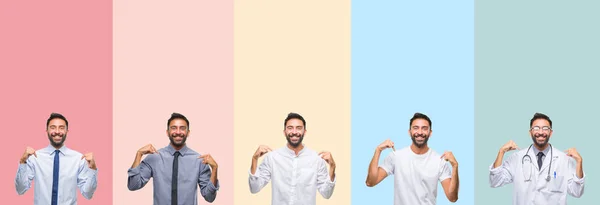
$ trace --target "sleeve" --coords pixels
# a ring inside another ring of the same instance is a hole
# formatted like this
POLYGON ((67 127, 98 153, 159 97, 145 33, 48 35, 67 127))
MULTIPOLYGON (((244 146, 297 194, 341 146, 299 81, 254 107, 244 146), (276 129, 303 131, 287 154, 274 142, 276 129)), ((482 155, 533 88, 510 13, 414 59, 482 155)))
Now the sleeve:
POLYGON ((27 190, 31 188, 31 183, 32 181, 35 177, 35 166, 32 160, 31 155, 27 160, 25 164, 21 164, 19 163, 18 169, 15 180, 15 185, 17 193, 20 195, 24 194, 27 190))
POLYGON ((250 169, 248 172, 249 174, 249 179, 248 177, 249 182, 250 192, 253 194, 257 193, 270 181, 272 169, 270 161, 271 155, 267 154, 262 162, 258 167, 255 174, 252 174, 250 169))
POLYGON ((217 183, 216 187, 210 180, 211 176, 211 170, 209 166, 205 164, 199 163, 200 165, 200 172, 198 180, 198 184, 200 188, 200 192, 201 194, 207 202, 212 202, 216 199, 217 191, 219 188, 219 182, 217 179, 217 183))
POLYGON ((568 164, 569 178, 567 184, 567 190, 568 194, 572 196, 577 198, 581 197, 584 191, 584 188, 585 174, 584 172, 583 178, 579 178, 576 174, 576 162, 573 158, 568 158, 568 164))
POLYGON ((329 199, 333 193, 334 190, 337 177, 336 176, 332 182, 331 178, 327 169, 327 164, 324 160, 319 158, 320 161, 317 176, 317 187, 319 192, 325 199, 329 199))
POLYGON ((153 175, 153 170, 151 164, 152 164, 150 158, 151 159, 153 155, 148 155, 140 164, 140 165, 134 168, 130 168, 128 171, 128 181, 127 183, 128 189, 132 191, 140 189, 146 185, 146 184, 153 175))
POLYGON ((383 168, 387 173, 388 176, 390 176, 394 174, 395 164, 395 159, 396 155, 392 153, 395 153, 393 152, 389 154, 388 155, 384 160, 383 165, 382 163, 379 167, 383 168))
POLYGON ((494 168, 493 167, 493 163, 489 168, 490 173, 489 178, 489 182, 491 187, 494 188, 500 187, 506 184, 512 183, 513 181, 513 175, 512 170, 514 170, 515 163, 519 162, 518 161, 517 156, 518 152, 512 155, 503 162, 501 166, 494 168))
POLYGON ((446 179, 451 178, 451 166, 448 162, 443 159, 441 159, 441 163, 439 173, 439 182, 441 182, 445 180, 446 179))
POLYGON ((92 198, 94 193, 95 193, 97 186, 97 176, 98 170, 96 170, 90 169, 88 164, 86 160, 81 158, 80 163, 79 169, 78 171, 77 184, 80 190, 82 195, 88 200, 92 198))

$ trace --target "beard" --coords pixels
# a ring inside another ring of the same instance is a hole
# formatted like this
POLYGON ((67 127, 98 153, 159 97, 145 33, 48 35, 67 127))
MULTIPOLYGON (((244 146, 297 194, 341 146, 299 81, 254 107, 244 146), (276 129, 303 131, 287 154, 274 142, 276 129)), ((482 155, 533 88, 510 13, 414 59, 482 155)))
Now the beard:
POLYGON ((411 137, 413 143, 416 147, 421 148, 425 146, 426 144, 427 146, 427 142, 429 138, 429 135, 421 134, 413 134, 411 137), (424 137, 424 139, 422 143, 417 142, 416 139, 418 137, 424 137))
POLYGON ((187 138, 187 134, 171 134, 169 137, 169 139, 172 145, 176 147, 181 147, 185 145, 187 138), (183 138, 181 142, 177 143, 174 138, 176 137, 181 137, 183 138))
POLYGON ((48 138, 52 146, 57 147, 62 147, 63 144, 66 139, 66 134, 58 133, 53 133, 55 134, 48 133, 48 138), (61 141, 59 142, 55 142, 52 138, 56 136, 58 136, 62 137, 61 141))
POLYGON ((301 145, 303 140, 304 134, 300 135, 301 134, 291 134, 291 133, 286 136, 286 137, 288 144, 294 148, 296 148, 300 145, 301 145), (291 137, 299 137, 299 140, 295 143, 294 144, 291 140, 291 137))
POLYGON ((549 140, 548 134, 542 133, 537 133, 533 135, 532 134, 532 139, 534 144, 539 147, 544 147, 548 144, 549 140), (542 142, 538 142, 537 138, 539 137, 545 137, 545 140, 542 142))

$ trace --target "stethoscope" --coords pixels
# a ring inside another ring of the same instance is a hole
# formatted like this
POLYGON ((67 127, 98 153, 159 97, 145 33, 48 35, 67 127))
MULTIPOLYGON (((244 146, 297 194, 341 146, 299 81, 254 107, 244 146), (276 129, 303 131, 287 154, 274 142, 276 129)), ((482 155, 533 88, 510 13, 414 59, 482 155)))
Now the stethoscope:
MULTIPOLYGON (((551 177, 550 178, 550 173, 552 162, 553 155, 552 146, 553 145, 549 144, 550 146, 550 162, 546 179, 546 181, 550 181, 551 177)), ((522 160, 522 164, 525 164, 525 159, 528 158, 526 159, 530 162, 528 163, 532 163, 530 155, 529 154, 528 155, 529 151, 533 145, 534 144, 530 145, 526 153, 523 157, 522 160)))

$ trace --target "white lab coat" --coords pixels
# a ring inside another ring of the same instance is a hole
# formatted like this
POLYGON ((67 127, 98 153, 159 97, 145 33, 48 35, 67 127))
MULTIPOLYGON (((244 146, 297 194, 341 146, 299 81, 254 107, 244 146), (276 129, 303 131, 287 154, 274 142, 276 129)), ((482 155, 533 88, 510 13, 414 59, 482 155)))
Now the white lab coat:
POLYGON ((532 162, 528 165, 522 161, 528 149, 523 149, 510 155, 499 167, 493 169, 493 163, 490 167, 489 183, 491 187, 496 188, 510 183, 514 183, 513 200, 513 205, 522 205, 537 204, 550 205, 555 204, 562 205, 566 205, 566 193, 579 199, 584 191, 584 178, 579 179, 576 175, 576 161, 561 151, 552 147, 552 157, 550 156, 551 152, 549 151, 542 164, 541 171, 538 167, 536 154, 533 148, 528 150, 532 162), (550 171, 550 181, 546 181, 550 164, 550 160, 552 160, 550 171), (525 176, 529 167, 531 177, 525 176), (525 180, 530 177, 530 182, 525 180))

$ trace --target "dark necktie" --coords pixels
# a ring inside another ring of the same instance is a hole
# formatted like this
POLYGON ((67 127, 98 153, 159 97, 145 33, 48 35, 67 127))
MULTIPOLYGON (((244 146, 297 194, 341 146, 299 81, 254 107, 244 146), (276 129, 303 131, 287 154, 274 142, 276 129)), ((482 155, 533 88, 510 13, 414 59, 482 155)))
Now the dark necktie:
POLYGON ((541 169, 541 167, 543 162, 542 157, 543 159, 544 154, 543 152, 539 152, 537 155, 537 161, 539 169, 540 171, 541 169))
POLYGON ((173 205, 177 205, 178 201, 177 200, 177 190, 178 172, 178 157, 180 156, 180 152, 178 151, 177 150, 174 154, 173 164, 172 175, 172 183, 171 200, 171 204, 173 205))
POLYGON ((59 181, 58 183, 59 177, 59 155, 60 151, 59 150, 55 150, 54 156, 53 175, 52 192, 51 205, 57 205, 58 191, 58 187, 59 181))

